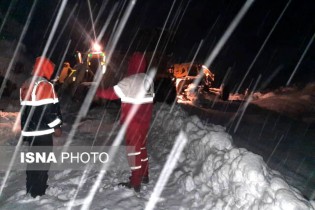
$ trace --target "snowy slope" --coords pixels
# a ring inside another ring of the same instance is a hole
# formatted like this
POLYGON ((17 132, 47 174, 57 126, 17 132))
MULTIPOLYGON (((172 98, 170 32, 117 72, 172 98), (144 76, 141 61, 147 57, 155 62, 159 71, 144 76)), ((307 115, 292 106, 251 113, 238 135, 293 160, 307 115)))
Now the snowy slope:
POLYGON ((301 89, 297 88, 282 88, 276 91, 263 94, 261 93, 254 93, 254 99, 253 103, 263 108, 275 111, 292 117, 301 120, 305 122, 315 122, 315 83, 310 83, 301 89))
MULTIPOLYGON (((242 148, 238 148, 233 145, 232 138, 221 125, 205 124, 196 116, 188 116, 178 105, 172 108, 163 104, 158 104, 155 108, 155 114, 152 128, 150 132, 148 147, 150 158, 150 184, 142 186, 142 190, 138 195, 133 191, 116 186, 119 182, 128 179, 129 174, 125 171, 113 170, 109 171, 104 177, 93 201, 91 209, 144 209, 154 189, 156 183, 180 130, 187 136, 187 144, 157 204, 156 209, 281 209, 285 210, 296 209, 314 209, 309 201, 303 198, 299 191, 286 183, 281 174, 268 168, 262 157, 242 148)), ((25 195, 24 184, 25 176, 23 171, 11 172, 10 178, 0 199, 0 209, 67 209, 76 193, 77 185, 82 184, 73 203, 73 209, 79 209, 85 201, 84 199, 95 181, 98 172, 93 171, 89 173, 78 171, 65 170, 50 172, 49 187, 46 194, 40 198, 33 199, 25 195)), ((119 111, 113 107, 105 111, 105 117, 101 120, 104 109, 99 107, 91 110, 86 119, 81 124, 74 138, 74 145, 91 144, 94 138, 95 127, 101 126, 98 136, 96 141, 103 141, 113 138, 117 132, 118 128, 114 122, 119 111)), ((71 129, 71 124, 65 124, 64 140, 71 129)), ((17 137, 8 136, 7 144, 15 144, 17 137)), ((5 133, 2 126, 1 134, 5 133)), ((14 118, 8 118, 12 122, 14 118)))

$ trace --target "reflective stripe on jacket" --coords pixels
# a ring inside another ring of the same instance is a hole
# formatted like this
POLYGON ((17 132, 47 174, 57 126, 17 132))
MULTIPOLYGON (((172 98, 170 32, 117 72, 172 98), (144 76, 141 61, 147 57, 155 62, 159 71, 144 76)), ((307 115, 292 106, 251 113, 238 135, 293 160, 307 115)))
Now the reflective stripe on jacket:
POLYGON ((59 105, 59 101, 56 94, 52 83, 42 77, 35 77, 28 80, 23 84, 20 90, 20 101, 22 106, 21 113, 21 118, 22 136, 38 136, 50 134, 54 132, 54 127, 59 127, 62 123, 62 119, 59 105))
POLYGON ((141 74, 135 74, 127 77, 122 80, 116 85, 114 86, 114 90, 116 94, 121 100, 123 103, 138 104, 153 103, 154 95, 154 93, 153 80, 148 76, 144 73, 139 73, 141 74))

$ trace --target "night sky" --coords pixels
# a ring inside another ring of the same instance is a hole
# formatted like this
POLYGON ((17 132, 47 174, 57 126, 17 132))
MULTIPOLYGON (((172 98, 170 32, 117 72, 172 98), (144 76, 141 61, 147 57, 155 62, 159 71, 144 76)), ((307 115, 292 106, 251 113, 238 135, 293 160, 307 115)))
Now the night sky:
MULTIPOLYGON (((132 39, 137 32, 145 44, 148 51, 153 50, 164 24, 166 29, 158 51, 169 58, 170 62, 188 62, 193 58, 201 40, 203 40, 203 44, 196 58, 197 62, 204 63, 227 28, 246 1, 236 0, 179 0, 175 1, 165 0, 138 0, 129 19, 117 46, 117 50, 124 52, 129 48, 132 39), (170 20, 165 24, 168 14, 170 20)), ((267 87, 276 87, 285 85, 315 32, 315 0, 292 0, 253 66, 245 82, 246 86, 257 79, 258 75, 261 75, 261 83, 267 81, 274 72, 278 72, 267 87)), ((210 67, 215 74, 219 83, 227 72, 230 72, 230 81, 232 86, 240 82, 286 5, 289 1, 281 0, 256 0, 243 18, 210 67)), ((82 31, 86 30, 89 34, 91 30, 91 24, 87 0, 68 1, 66 9, 53 41, 58 43, 52 54, 52 60, 59 60, 70 38, 71 44, 67 58, 70 58, 75 50, 88 50, 90 41, 85 40, 82 31), (75 3, 77 7, 65 30, 61 31, 75 3), (57 40, 59 33, 62 37, 57 40)), ((47 39, 52 26, 51 20, 55 18, 55 11, 60 5, 60 1, 54 0, 43 1, 39 0, 29 29, 23 41, 30 55, 34 57, 40 55, 47 39)), ((108 41, 111 33, 115 25, 115 21, 122 16, 129 1, 112 1, 90 0, 94 20, 103 3, 107 3, 95 28, 97 34, 106 21, 110 12, 117 2, 117 9, 102 42, 105 46, 108 41)), ((299 84, 315 80, 315 43, 313 43, 305 55, 292 82, 299 84)), ((31 7, 31 1, 17 0, 11 1, 1 1, 1 20, 7 11, 10 2, 15 3, 9 17, 23 25, 31 7)), ((0 35, 2 39, 12 39, 16 34, 7 32, 3 30, 0 35)))

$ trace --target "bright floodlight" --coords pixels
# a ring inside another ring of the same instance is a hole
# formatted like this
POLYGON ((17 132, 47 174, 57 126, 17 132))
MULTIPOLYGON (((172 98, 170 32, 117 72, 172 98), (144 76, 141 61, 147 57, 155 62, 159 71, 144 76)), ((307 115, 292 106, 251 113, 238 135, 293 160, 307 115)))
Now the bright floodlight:
POLYGON ((96 51, 101 51, 101 47, 98 43, 94 43, 93 46, 93 50, 96 51))

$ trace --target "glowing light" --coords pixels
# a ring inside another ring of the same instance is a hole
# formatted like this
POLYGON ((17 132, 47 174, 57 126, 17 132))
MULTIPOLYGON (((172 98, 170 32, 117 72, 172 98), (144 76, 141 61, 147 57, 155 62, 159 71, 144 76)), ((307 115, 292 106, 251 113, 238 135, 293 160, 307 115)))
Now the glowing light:
POLYGON ((104 65, 102 65, 102 74, 105 74, 106 72, 106 66, 104 65))
POLYGON ((93 51, 97 51, 97 52, 101 51, 102 47, 97 43, 94 43, 93 46, 93 51))

